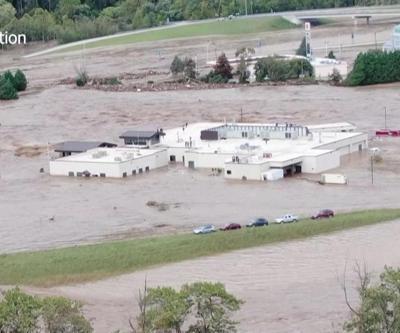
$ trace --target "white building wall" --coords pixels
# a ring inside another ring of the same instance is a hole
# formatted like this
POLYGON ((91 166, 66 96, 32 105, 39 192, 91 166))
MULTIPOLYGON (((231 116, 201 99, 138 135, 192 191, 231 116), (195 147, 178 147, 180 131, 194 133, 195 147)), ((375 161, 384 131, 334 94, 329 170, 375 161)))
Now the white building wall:
POLYGON ((50 175, 61 176, 68 176, 69 172, 73 172, 75 177, 79 171, 81 173, 87 171, 93 174, 100 175, 100 173, 105 173, 109 177, 117 178, 122 177, 121 171, 119 163, 111 163, 103 162, 105 163, 97 162, 80 162, 69 160, 57 159, 59 160, 50 161, 49 165, 50 169, 50 175))
POLYGON ((313 64, 315 78, 319 80, 327 80, 331 74, 332 74, 334 69, 338 70, 342 77, 344 78, 347 76, 348 72, 347 63, 343 62, 344 63, 336 64, 313 64))
POLYGON ((360 134, 360 135, 341 140, 340 141, 327 144, 319 146, 318 149, 326 149, 339 150, 341 155, 342 156, 351 153, 366 149, 368 148, 368 138, 367 134, 360 134))
POLYGON ((330 152, 316 156, 304 156, 302 164, 302 173, 320 173, 325 171, 336 168, 340 166, 340 151, 332 151, 330 152))
MULTIPOLYGON (((214 168, 223 169, 225 168, 225 162, 232 160, 233 153, 207 153, 203 152, 187 151, 185 154, 185 166, 189 168, 189 162, 194 162, 194 168, 206 168, 210 169, 214 168)), ((241 154, 237 154, 234 156, 239 156, 240 159, 248 155, 241 154)))
POLYGON ((226 179, 237 179, 258 180, 262 180, 262 173, 269 169, 269 163, 257 164, 253 164, 231 163, 225 163, 225 169, 224 174, 226 179))
POLYGON ((122 178, 126 172, 126 176, 132 175, 134 170, 137 174, 141 172, 146 172, 146 166, 150 170, 162 167, 168 165, 168 153, 166 149, 150 155, 136 158, 135 159, 121 162, 113 162, 87 161, 83 162, 74 160, 62 159, 58 159, 50 162, 50 175, 68 176, 71 171, 76 177, 78 172, 82 173, 87 170, 92 176, 95 175, 99 176, 104 173, 106 177, 117 178, 122 178))
POLYGON ((187 149, 186 147, 169 147, 168 150, 168 160, 170 160, 170 156, 175 156, 175 161, 178 163, 183 163, 183 158, 187 149))

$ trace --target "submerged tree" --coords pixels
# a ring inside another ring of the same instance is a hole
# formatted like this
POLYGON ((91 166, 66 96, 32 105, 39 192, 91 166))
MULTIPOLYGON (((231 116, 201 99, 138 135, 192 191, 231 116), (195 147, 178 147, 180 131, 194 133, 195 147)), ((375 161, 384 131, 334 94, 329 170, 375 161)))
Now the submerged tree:
POLYGON ((222 53, 217 59, 216 63, 214 67, 214 74, 219 75, 227 81, 228 80, 232 78, 232 67, 229 62, 225 54, 226 53, 222 53))
POLYGON ((242 47, 237 50, 235 54, 236 57, 240 57, 240 61, 238 66, 237 69, 237 73, 239 76, 239 82, 242 83, 247 83, 250 76, 250 72, 248 69, 248 63, 249 57, 255 53, 255 52, 254 48, 242 47))

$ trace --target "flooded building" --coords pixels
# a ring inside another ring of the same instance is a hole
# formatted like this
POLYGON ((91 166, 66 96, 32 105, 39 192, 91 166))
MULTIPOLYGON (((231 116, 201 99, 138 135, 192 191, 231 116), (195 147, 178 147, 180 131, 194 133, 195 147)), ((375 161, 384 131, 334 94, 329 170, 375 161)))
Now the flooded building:
POLYGON ((316 174, 340 167, 341 157, 367 148, 368 138, 366 134, 357 131, 354 125, 347 123, 324 124, 307 126, 289 123, 258 124, 254 123, 192 123, 160 132, 128 131, 119 137, 124 138, 125 147, 107 148, 94 148, 80 153, 50 161, 50 175, 122 178, 165 166, 169 163, 181 163, 186 167, 193 169, 213 169, 223 173, 227 179, 269 180, 298 173, 309 173, 316 174))

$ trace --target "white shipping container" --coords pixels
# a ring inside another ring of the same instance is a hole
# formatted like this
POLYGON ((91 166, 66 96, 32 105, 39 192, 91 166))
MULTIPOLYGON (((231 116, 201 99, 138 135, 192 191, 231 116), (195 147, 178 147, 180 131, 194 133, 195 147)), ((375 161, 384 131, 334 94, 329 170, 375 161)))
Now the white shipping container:
POLYGON ((343 185, 348 183, 347 177, 345 175, 341 174, 321 174, 321 178, 320 183, 323 184, 343 184, 343 185))

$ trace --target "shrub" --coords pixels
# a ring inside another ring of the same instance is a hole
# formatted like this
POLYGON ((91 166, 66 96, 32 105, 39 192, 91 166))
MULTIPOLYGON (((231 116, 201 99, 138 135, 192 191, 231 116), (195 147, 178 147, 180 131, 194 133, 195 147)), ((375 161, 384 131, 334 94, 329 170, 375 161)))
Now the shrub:
POLYGON ((12 82, 4 75, 0 76, 0 100, 8 100, 17 99, 18 97, 17 91, 14 86, 12 82))
POLYGON ((27 80, 25 75, 22 71, 18 69, 15 74, 14 77, 14 86, 17 91, 22 91, 26 90, 27 86, 27 80))
POLYGON ((297 79, 301 77, 311 77, 313 74, 313 70, 312 66, 308 60, 304 59, 295 59, 289 60, 277 58, 269 57, 268 58, 260 59, 255 65, 255 71, 256 79, 259 83, 267 79, 273 81, 285 81, 289 79, 297 79))
POLYGON ((23 293, 19 288, 15 288, 4 293, 3 299, 0 303, 0 332, 36 332, 38 329, 38 320, 40 316, 41 306, 41 301, 37 298, 23 293))
POLYGON ((122 84, 120 80, 116 77, 112 77, 108 78, 103 78, 105 79, 101 81, 101 84, 108 85, 118 85, 122 84))
POLYGON ((343 79, 342 76, 339 71, 335 68, 334 68, 332 73, 330 74, 328 78, 331 83, 335 85, 337 85, 341 83, 343 79))
POLYGON ((335 56, 333 51, 331 50, 328 54, 327 58, 328 57, 330 59, 336 59, 336 56, 335 56))
POLYGON ((86 85, 89 80, 89 77, 86 71, 85 70, 81 70, 77 72, 79 73, 78 74, 76 80, 76 84, 78 87, 82 87, 86 85))
POLYGON ((204 81, 208 83, 217 84, 227 83, 228 81, 228 79, 224 77, 220 74, 215 73, 215 71, 211 71, 204 77, 204 81))
POLYGON ((91 333, 93 329, 88 321, 84 317, 81 312, 82 306, 80 303, 61 297, 48 297, 43 300, 42 311, 42 318, 48 333, 72 332, 87 333, 91 333))

